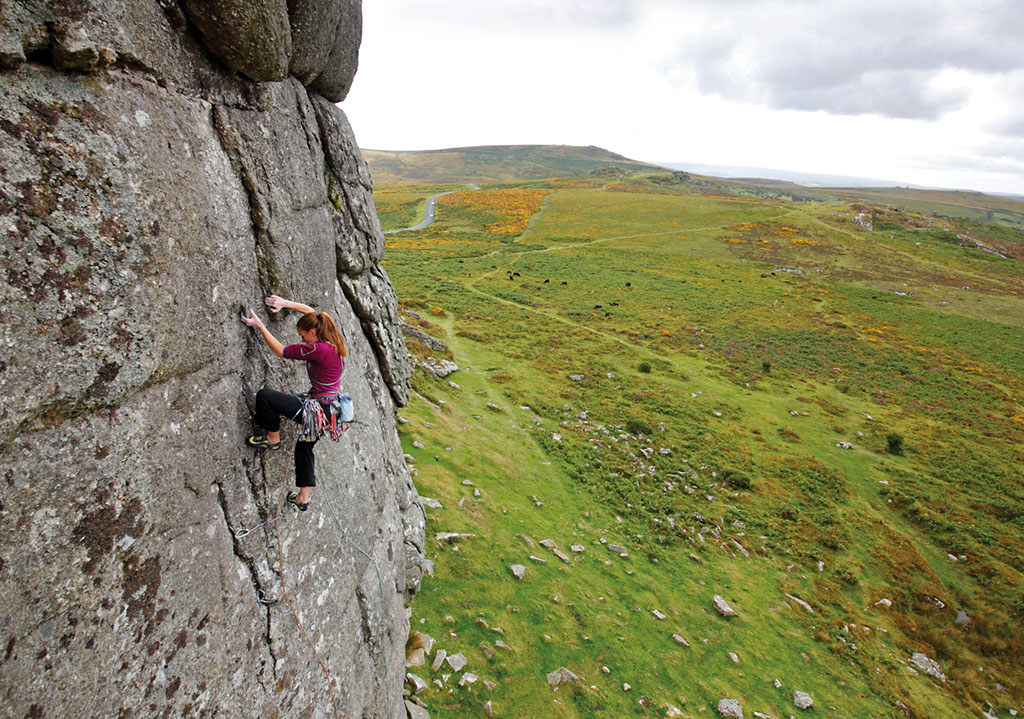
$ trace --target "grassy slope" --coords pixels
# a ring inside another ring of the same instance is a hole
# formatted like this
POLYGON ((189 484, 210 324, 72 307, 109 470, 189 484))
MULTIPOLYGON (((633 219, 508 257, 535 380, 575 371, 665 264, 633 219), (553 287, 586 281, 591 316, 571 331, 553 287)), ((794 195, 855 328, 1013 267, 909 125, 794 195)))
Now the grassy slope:
POLYGON ((1019 230, 1024 229, 1024 203, 1016 199, 967 191, 922 190, 898 187, 811 188, 784 181, 751 179, 735 181, 724 181, 737 188, 746 188, 750 192, 767 197, 786 197, 794 199, 829 200, 839 199, 883 204, 922 214, 965 219, 980 223, 1019 230))
MULTIPOLYGON (((422 695, 435 717, 479 716, 489 698, 497 716, 662 716, 669 702, 691 716, 710 716, 721 697, 740 698, 746 713, 793 714, 792 689, 810 692, 819 714, 836 717, 904 716, 931 717, 978 716, 986 699, 1002 709, 1021 706, 1020 574, 1024 566, 1021 481, 1024 371, 1020 362, 1024 282, 1021 262, 957 245, 955 228, 884 209, 871 210, 885 232, 861 229, 848 206, 740 201, 639 180, 621 185, 594 178, 451 195, 440 203, 435 227, 388 239, 388 269, 405 304, 416 309, 426 330, 446 340, 463 370, 444 381, 418 374, 401 440, 418 467, 417 488, 445 505, 428 513, 428 549, 438 567, 413 606, 413 625, 470 658, 469 669, 496 686, 432 689, 422 695), (950 680, 945 684, 911 672, 905 663, 913 650, 938 658, 950 680), (552 691, 543 675, 563 664, 584 678, 587 689, 552 691), (571 566, 524 538, 554 540, 572 559, 571 566), (741 617, 722 620, 710 606, 714 594, 725 597, 741 617), (477 534, 452 546, 432 539, 439 530, 477 534), (885 452, 891 432, 905 438, 905 457, 885 452), (488 661, 479 645, 509 644, 488 661), (514 562, 528 566, 522 583, 507 571, 514 562), (808 614, 785 594, 808 600, 816 612, 808 614), (609 551, 601 540, 628 548, 625 559, 609 551), (967 628, 954 623, 960 608, 972 617, 967 628)), ((1012 254, 1024 240, 1006 232, 996 240, 1012 254)), ((413 669, 430 680, 442 673, 413 669)))

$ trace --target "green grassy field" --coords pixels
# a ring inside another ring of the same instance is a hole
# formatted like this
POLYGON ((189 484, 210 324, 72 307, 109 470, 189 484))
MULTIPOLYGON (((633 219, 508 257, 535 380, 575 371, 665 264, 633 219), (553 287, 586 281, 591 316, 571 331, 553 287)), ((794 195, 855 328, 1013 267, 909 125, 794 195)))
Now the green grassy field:
MULTIPOLYGON (((485 187, 441 198, 434 226, 389 237, 386 261, 408 321, 444 341, 461 369, 443 380, 419 368, 399 431, 421 494, 443 505, 427 511, 427 552, 437 567, 413 603, 412 629, 430 634, 448 654, 463 652, 479 682, 459 687, 460 672, 427 666, 408 669, 433 684, 419 696, 434 717, 484 717, 488 700, 499 717, 661 717, 673 706, 690 717, 711 717, 723 697, 739 699, 747 716, 977 717, 991 704, 1000 718, 1024 707, 1024 589, 1024 405, 1024 263, 1024 234, 854 202, 781 202, 729 196, 725 188, 655 179, 645 172, 625 179, 597 175, 485 187), (581 685, 551 688, 544 676, 563 665, 582 678, 581 685), (926 675, 909 662, 915 651, 938 661, 946 680, 926 675), (806 713, 793 705, 793 690, 810 693, 815 707, 806 713), (711 605, 718 594, 740 615, 723 619, 711 605), (439 531, 475 535, 441 542, 439 531), (513 563, 527 567, 522 581, 508 570, 513 563), (566 562, 539 541, 553 540, 566 562)), ((380 187, 374 195, 385 230, 411 225, 407 209, 445 187, 380 187)), ((414 356, 433 353, 410 340, 414 356)))

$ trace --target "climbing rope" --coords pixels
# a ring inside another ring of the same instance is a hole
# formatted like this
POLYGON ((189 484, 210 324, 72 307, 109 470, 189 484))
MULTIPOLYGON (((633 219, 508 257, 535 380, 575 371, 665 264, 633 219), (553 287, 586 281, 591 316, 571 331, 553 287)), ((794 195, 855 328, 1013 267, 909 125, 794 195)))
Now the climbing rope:
MULTIPOLYGON (((327 684, 333 707, 335 716, 338 717, 338 708, 331 680, 331 673, 305 629, 292 603, 287 590, 284 574, 284 556, 280 533, 280 525, 275 523, 282 587, 282 595, 293 615, 302 633, 313 652, 324 673, 327 680, 327 684)), ((279 495, 277 513, 279 517, 283 505, 290 463, 286 463, 279 495)), ((297 435, 291 449, 293 453, 298 439, 297 435)))
POLYGON ((255 345, 261 357, 272 375, 281 387, 283 391, 287 392, 286 386, 282 378, 278 374, 264 351, 262 343, 257 342, 255 345))
MULTIPOLYGON (((326 678, 335 716, 338 716, 337 700, 333 691, 331 671, 326 665, 306 631, 288 595, 284 574, 284 556, 280 533, 280 525, 277 521, 281 515, 290 463, 285 468, 275 516, 256 526, 237 532, 235 538, 243 538, 257 529, 273 523, 275 527, 282 585, 282 594, 302 633, 313 652, 326 678)), ((292 454, 299 438, 317 438, 324 433, 329 433, 332 440, 337 441, 345 428, 338 425, 336 411, 329 420, 319 401, 306 395, 303 399, 301 430, 292 443, 292 454)), ((376 572, 381 600, 381 653, 384 664, 384 685, 389 684, 390 670, 387 658, 386 635, 383 624, 385 597, 383 578, 375 556, 367 552, 351 538, 338 518, 325 487, 321 487, 322 493, 335 524, 348 542, 361 554, 373 563, 376 572)), ((256 344, 259 354, 284 392, 288 391, 285 384, 274 368, 261 345, 256 344)), ((281 600, 266 600, 262 588, 258 593, 258 599, 262 604, 273 605, 281 600)), ((385 689, 385 694, 388 718, 393 717, 390 693, 385 689)), ((265 463, 263 467, 264 485, 266 484, 265 463)))
MULTIPOLYGON (((381 601, 381 636, 382 648, 381 652, 384 663, 384 683, 386 688, 390 678, 390 671, 387 659, 387 654, 385 634, 383 623, 385 596, 383 580, 381 572, 375 556, 367 552, 351 539, 338 517, 334 509, 325 486, 321 486, 321 491, 334 522, 345 538, 357 551, 373 563, 376 571, 381 601)), ((391 708, 390 693, 385 689, 385 695, 387 703, 388 717, 394 717, 391 708)), ((323 484, 322 478, 318 476, 319 483, 323 484)))

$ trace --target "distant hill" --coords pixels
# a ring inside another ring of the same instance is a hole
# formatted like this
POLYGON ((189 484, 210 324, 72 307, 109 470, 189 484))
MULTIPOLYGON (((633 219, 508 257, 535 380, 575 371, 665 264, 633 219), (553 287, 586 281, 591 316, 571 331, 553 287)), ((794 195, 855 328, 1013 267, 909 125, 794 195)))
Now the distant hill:
POLYGON ((463 147, 424 151, 387 151, 364 149, 363 153, 376 184, 491 182, 503 182, 573 176, 612 166, 631 172, 666 169, 659 166, 630 159, 595 146, 537 145, 500 145, 494 146, 463 147))
POLYGON ((672 162, 674 163, 661 163, 666 167, 683 170, 709 176, 733 179, 758 179, 784 181, 812 187, 886 187, 899 185, 914 186, 888 180, 831 174, 811 173, 756 167, 672 162))

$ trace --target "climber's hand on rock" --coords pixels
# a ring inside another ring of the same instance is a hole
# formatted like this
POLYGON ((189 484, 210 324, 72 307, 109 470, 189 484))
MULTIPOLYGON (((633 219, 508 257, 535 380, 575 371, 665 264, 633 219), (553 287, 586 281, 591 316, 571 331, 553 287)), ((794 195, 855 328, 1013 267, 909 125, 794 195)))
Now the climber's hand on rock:
POLYGON ((265 298, 265 303, 269 308, 271 312, 276 313, 283 309, 288 305, 286 300, 276 295, 272 295, 265 298))
POLYGON ((262 325, 261 321, 255 314, 253 310, 250 307, 248 310, 248 315, 244 314, 240 318, 243 323, 250 327, 257 327, 262 325))

